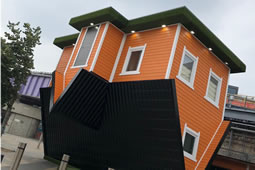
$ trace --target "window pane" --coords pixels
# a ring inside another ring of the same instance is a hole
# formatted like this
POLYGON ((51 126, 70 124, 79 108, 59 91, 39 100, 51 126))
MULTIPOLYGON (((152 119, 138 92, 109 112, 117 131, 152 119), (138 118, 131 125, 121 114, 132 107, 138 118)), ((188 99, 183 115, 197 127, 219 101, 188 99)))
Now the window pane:
POLYGON ((208 93, 208 97, 212 99, 214 101, 216 101, 216 97, 217 93, 218 82, 215 78, 211 76, 210 79, 209 88, 208 93))
POLYGON ((195 140, 195 137, 191 135, 188 133, 187 132, 185 136, 184 147, 184 151, 185 151, 192 155, 193 153, 194 144, 195 140))
POLYGON ((74 66, 76 66, 85 65, 87 60, 95 38, 98 30, 96 27, 89 27, 87 31, 83 41, 80 48, 78 55, 74 64, 74 66))
POLYGON ((128 64, 126 72, 127 71, 136 71, 137 69, 138 64, 142 51, 135 51, 131 53, 130 59, 128 64))
POLYGON ((186 55, 185 55, 182 67, 181 73, 181 77, 188 81, 189 82, 190 82, 192 70, 193 68, 194 62, 191 58, 186 55))

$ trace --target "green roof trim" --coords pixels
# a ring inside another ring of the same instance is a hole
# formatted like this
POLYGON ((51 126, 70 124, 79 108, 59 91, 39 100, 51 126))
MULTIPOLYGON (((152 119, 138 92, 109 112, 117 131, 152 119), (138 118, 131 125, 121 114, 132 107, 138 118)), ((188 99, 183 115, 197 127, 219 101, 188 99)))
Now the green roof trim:
POLYGON ((71 19, 69 23, 69 24, 75 28, 79 31, 80 31, 82 27, 85 27, 90 25, 90 23, 92 23, 96 24, 108 21, 120 28, 122 28, 126 26, 128 22, 128 20, 117 11, 111 7, 107 7, 109 8, 106 8, 93 12, 87 14, 72 18, 71 19))
POLYGON ((79 35, 79 33, 75 33, 77 34, 73 34, 69 35, 56 38, 55 39, 53 43, 55 45, 61 48, 62 49, 67 46, 69 46, 76 43, 76 41, 79 35))
MULTIPOLYGON (((92 23, 97 24, 108 21, 115 25, 121 30, 126 33, 130 33, 131 30, 139 31, 159 27, 164 24, 168 25, 180 23, 185 26, 188 30, 192 30, 195 32, 195 36, 207 47, 213 48, 213 52, 223 63, 227 62, 229 67, 231 68, 231 73, 245 72, 246 68, 245 64, 227 47, 196 17, 192 12, 185 7, 182 7, 150 15, 130 20, 127 19, 123 16, 117 11, 111 7, 109 7, 100 10, 83 15, 77 17, 71 18, 69 24, 75 28, 80 31, 84 27, 88 26, 92 23)), ((70 38, 65 39, 65 37, 71 37, 69 36, 61 37, 55 39, 54 43, 61 48, 63 48, 63 45, 70 45, 70 38)))

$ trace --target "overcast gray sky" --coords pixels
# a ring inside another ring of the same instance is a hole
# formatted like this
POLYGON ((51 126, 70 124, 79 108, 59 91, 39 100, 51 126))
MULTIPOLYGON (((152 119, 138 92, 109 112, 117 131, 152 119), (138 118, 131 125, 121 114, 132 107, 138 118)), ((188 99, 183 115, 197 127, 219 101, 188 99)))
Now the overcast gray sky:
POLYGON ((3 0, 1 6, 1 37, 7 29, 6 26, 9 21, 16 22, 20 21, 21 23, 28 22, 33 26, 40 26, 42 30, 41 43, 43 44, 35 48, 35 71, 51 72, 55 69, 62 50, 57 47, 52 43, 55 37, 61 36, 78 32, 68 24, 70 18, 100 9, 111 6, 113 7, 128 19, 139 17, 171 9, 182 6, 186 6, 220 39, 246 64, 247 68, 246 73, 231 74, 229 84, 239 86, 239 93, 248 95, 255 96, 255 55, 253 51, 255 48, 255 9, 255 0, 196 0, 96 0, 92 1, 78 0, 67 1, 63 0, 45 0, 41 1, 31 0, 3 0))

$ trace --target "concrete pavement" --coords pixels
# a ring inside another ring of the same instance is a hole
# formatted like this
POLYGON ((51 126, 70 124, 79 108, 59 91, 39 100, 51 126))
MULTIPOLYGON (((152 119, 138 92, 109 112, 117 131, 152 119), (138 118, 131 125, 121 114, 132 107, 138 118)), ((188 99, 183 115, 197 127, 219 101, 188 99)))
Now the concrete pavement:
POLYGON ((1 169, 4 170, 9 170, 11 163, 15 153, 15 151, 20 141, 21 142, 27 143, 27 147, 26 148, 20 164, 19 170, 55 170, 57 169, 57 165, 43 159, 44 154, 43 151, 43 143, 41 143, 39 150, 37 147, 39 141, 35 139, 25 138, 5 133, 1 138, 1 152, 4 156, 3 161, 1 164, 1 169))

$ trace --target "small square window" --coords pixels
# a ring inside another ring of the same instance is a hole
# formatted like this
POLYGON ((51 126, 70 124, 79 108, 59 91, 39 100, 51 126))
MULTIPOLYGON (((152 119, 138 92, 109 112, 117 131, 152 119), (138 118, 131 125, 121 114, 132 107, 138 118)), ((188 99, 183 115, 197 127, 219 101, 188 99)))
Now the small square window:
POLYGON ((190 159, 194 161, 196 161, 196 158, 198 147, 199 142, 200 134, 199 132, 196 132, 191 129, 188 126, 187 128, 187 124, 185 124, 183 136, 183 146, 184 156, 185 156, 190 159))
POLYGON ((120 75, 127 75, 133 74, 137 74, 141 73, 139 72, 141 64, 145 49, 146 45, 146 43, 144 46, 134 47, 132 48, 130 47, 127 54, 123 67, 122 71, 120 75))
POLYGON ((198 57, 193 56, 187 49, 186 51, 186 47, 184 47, 182 59, 180 66, 179 72, 177 78, 181 80, 184 83, 193 89, 193 87, 195 76, 197 66, 198 58, 198 57))
POLYGON ((187 153, 192 154, 193 152, 194 145, 195 139, 195 137, 188 133, 186 133, 185 136, 184 147, 184 151, 189 152, 187 153))
POLYGON ((131 52, 130 60, 129 61, 126 71, 136 71, 138 66, 139 60, 141 56, 142 50, 138 51, 135 51, 131 52))
POLYGON ((210 68, 210 73, 209 75, 207 89, 205 98, 210 102, 217 107, 218 107, 220 95, 221 88, 222 78, 218 77, 210 68))

